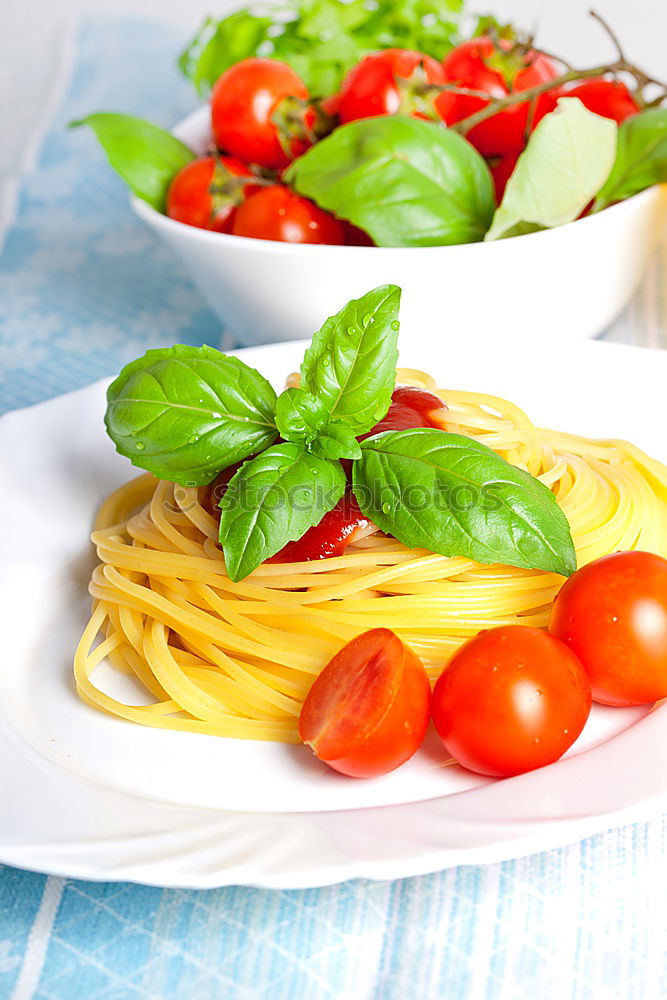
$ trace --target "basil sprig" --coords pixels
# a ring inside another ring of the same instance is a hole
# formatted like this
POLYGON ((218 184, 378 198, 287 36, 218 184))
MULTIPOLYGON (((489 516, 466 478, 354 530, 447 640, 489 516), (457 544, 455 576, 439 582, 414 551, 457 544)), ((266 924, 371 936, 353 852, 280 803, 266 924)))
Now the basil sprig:
POLYGON ((461 555, 486 563, 501 563, 569 575, 577 566, 569 525, 550 490, 529 474, 514 467, 477 440, 428 427, 382 433, 357 441, 387 414, 395 381, 400 289, 386 284, 347 304, 315 334, 301 367, 301 388, 287 388, 279 397, 257 371, 211 348, 176 347, 152 351, 125 367, 108 391, 107 429, 119 452, 157 476, 183 485, 204 485, 235 463, 243 463, 233 476, 222 499, 219 537, 230 579, 240 581, 291 541, 298 540, 340 501, 348 483, 341 459, 352 459, 352 485, 361 509, 376 525, 410 547, 423 547, 447 556, 461 555))
POLYGON ((337 459, 341 458, 356 459, 361 457, 361 449, 352 429, 340 421, 330 419, 325 401, 302 388, 289 388, 279 397, 276 409, 276 425, 281 435, 285 440, 303 443, 306 448, 325 458, 337 459))
POLYGON ((411 548, 423 547, 447 556, 466 556, 482 563, 502 563, 525 568, 538 568, 569 576, 576 568, 576 556, 568 523, 552 492, 537 479, 507 462, 481 442, 467 437, 434 429, 417 428, 410 430, 385 432, 365 440, 361 445, 362 459, 353 465, 353 489, 363 513, 379 527, 411 548))

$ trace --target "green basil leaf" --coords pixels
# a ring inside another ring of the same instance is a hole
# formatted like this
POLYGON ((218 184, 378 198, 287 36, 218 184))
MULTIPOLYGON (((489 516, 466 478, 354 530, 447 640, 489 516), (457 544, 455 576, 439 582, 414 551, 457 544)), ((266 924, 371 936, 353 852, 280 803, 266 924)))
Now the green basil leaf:
POLYGON ((474 439, 437 430, 421 428, 380 434, 362 442, 362 460, 353 464, 353 488, 361 510, 382 530, 391 534, 411 548, 422 547, 446 556, 464 556, 483 563, 497 563, 570 575, 576 568, 576 556, 568 522, 550 490, 535 478, 506 462, 489 448, 474 439))
POLYGON ((340 459, 346 459, 355 460, 361 458, 361 447, 353 432, 345 424, 333 422, 327 425, 313 442, 311 448, 312 452, 320 457, 333 460, 340 459))
POLYGON ((485 239, 493 240, 545 228, 555 227, 575 220, 598 192, 609 175, 616 154, 617 128, 615 122, 592 113, 576 98, 560 98, 557 110, 545 116, 534 131, 507 184, 504 196, 485 239))
POLYGON ((340 463, 324 460, 306 451, 303 445, 291 442, 276 444, 244 464, 233 477, 221 501, 220 542, 223 549, 227 571, 233 582, 243 579, 264 561, 279 552, 288 542, 299 539, 311 527, 317 524, 343 495, 346 487, 346 476, 340 463))
POLYGON ((110 164, 135 194, 160 212, 165 210, 168 188, 175 175, 188 163, 195 158, 193 152, 184 144, 170 133, 159 127, 137 118, 113 113, 97 113, 71 123, 70 127, 87 125, 92 128, 104 151, 110 164))
POLYGON ((348 303, 335 315, 327 319, 320 331, 315 334, 303 360, 301 374, 303 387, 324 403, 330 420, 342 421, 358 435, 367 432, 387 413, 393 392, 398 356, 397 343, 399 326, 398 319, 401 291, 396 285, 383 285, 348 303))
POLYGON ((324 401, 307 391, 299 388, 287 388, 278 398, 276 406, 276 425, 280 434, 285 440, 310 443, 327 423, 329 419, 328 409, 324 401))
POLYGON ((319 205, 368 232, 378 246, 402 247, 459 244, 482 240, 491 222, 495 204, 491 176, 485 160, 468 142, 455 132, 439 125, 410 117, 395 115, 365 119, 341 126, 292 163, 286 176, 299 193, 312 199, 319 205))
POLYGON ((667 182, 667 108, 653 108, 644 111, 625 120, 619 127, 616 159, 607 180, 597 196, 594 206, 596 211, 629 197, 655 184, 667 182))
POLYGON ((464 0, 346 0, 289 0, 281 4, 278 13, 267 4, 259 9, 244 8, 219 20, 208 18, 180 57, 179 66, 201 93, 209 89, 226 69, 235 62, 256 55, 268 56, 288 62, 304 81, 311 94, 320 96, 333 93, 338 89, 344 76, 363 56, 384 48, 404 48, 426 53, 440 60, 455 43, 464 0))
POLYGON ((161 478, 183 485, 201 485, 211 482, 221 470, 269 446, 277 437, 274 416, 276 394, 265 378, 236 358, 227 356, 211 348, 178 345, 171 348, 152 350, 126 366, 108 389, 105 421, 108 432, 119 452, 130 459, 133 464, 161 478))

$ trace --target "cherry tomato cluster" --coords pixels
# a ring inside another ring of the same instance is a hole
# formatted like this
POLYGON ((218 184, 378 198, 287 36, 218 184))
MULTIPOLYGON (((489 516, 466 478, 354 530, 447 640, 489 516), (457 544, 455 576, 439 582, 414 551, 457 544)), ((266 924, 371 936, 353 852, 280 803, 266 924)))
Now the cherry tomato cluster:
MULTIPOLYGON (((539 51, 481 35, 454 48, 441 63, 424 53, 392 48, 367 55, 346 75, 339 92, 323 100, 313 100, 302 80, 286 63, 266 58, 248 58, 232 66, 217 80, 211 95, 212 153, 185 166, 171 184, 166 213, 176 220, 197 227, 247 237, 302 244, 373 245, 370 236, 318 207, 312 201, 293 192, 283 181, 284 168, 337 126, 375 116, 406 114, 452 126, 496 100, 557 79, 560 72, 555 61, 539 51)), ((488 161, 494 179, 498 202, 531 132, 564 94, 578 97, 590 111, 619 122, 640 109, 623 82, 605 79, 589 79, 564 89, 556 86, 532 101, 516 102, 472 128, 466 137, 488 161)))
POLYGON ((376 628, 350 641, 319 674, 304 703, 299 722, 299 735, 323 762, 351 776, 380 776, 408 760, 422 744, 430 717, 448 752, 465 768, 485 775, 507 777, 541 767, 559 759, 581 734, 593 702, 617 706, 650 704, 667 696, 667 560, 651 553, 634 551, 611 554, 582 567, 566 582, 555 599, 548 630, 511 624, 481 632, 462 646, 442 672, 431 694, 426 671, 420 660, 390 629, 376 628))

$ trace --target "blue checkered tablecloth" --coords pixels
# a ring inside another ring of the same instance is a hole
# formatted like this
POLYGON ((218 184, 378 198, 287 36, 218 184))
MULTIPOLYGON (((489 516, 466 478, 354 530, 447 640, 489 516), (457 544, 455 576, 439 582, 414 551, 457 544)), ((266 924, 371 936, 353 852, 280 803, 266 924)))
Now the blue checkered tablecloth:
MULTIPOLYGON (((389 883, 355 882, 318 890, 283 892, 236 888, 197 892, 67 880, 0 867, 0 1000, 129 1000, 133 998, 239 998, 331 1000, 406 1000, 441 997, 453 1000, 651 1000, 667 996, 667 822, 658 820, 593 837, 577 845, 520 860, 389 883)), ((96 109, 126 110, 169 126, 197 103, 175 70, 174 57, 184 39, 176 29, 143 21, 88 20, 78 32, 68 87, 42 145, 37 165, 22 182, 15 219, 0 258, 0 411, 26 405, 110 374, 148 346, 176 342, 218 342, 219 326, 172 258, 131 214, 123 185, 111 174, 88 133, 64 131, 65 122, 96 109)), ((656 346, 667 344, 663 260, 659 255, 638 297, 607 336, 656 346)))

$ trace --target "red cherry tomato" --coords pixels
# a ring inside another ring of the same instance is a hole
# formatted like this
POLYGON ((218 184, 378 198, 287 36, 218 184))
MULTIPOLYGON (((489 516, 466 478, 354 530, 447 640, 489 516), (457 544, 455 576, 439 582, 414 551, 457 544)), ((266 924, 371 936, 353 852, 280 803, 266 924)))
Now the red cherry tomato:
POLYGON ((258 189, 255 184, 243 184, 242 178, 252 178, 252 174, 245 164, 230 157, 217 157, 207 156, 193 161, 180 170, 170 185, 167 197, 167 215, 178 221, 195 227, 222 232, 230 232, 236 207, 249 194, 258 189))
POLYGON ((584 81, 567 90, 562 90, 558 96, 579 98, 587 109, 598 115, 615 121, 620 124, 627 118, 637 113, 640 109, 638 104, 626 86, 621 81, 607 80, 601 78, 584 81))
POLYGON ((580 659, 589 676, 594 700, 603 704, 623 706, 649 703, 667 697, 667 560, 647 552, 632 551, 616 553, 599 559, 583 567, 567 580, 555 600, 549 630, 565 643, 580 659))
POLYGON ((269 561, 281 563, 309 561, 338 556, 358 537, 359 532, 371 524, 370 520, 363 515, 352 492, 348 489, 346 493, 331 511, 326 514, 318 524, 311 528, 297 541, 290 542, 275 556, 269 561))
MULTIPOLYGON (((527 90, 554 78, 559 74, 556 64, 546 56, 536 51, 516 55, 509 41, 501 41, 499 46, 507 52, 498 51, 489 36, 480 36, 464 43, 451 51, 443 62, 446 80, 463 88, 485 92, 492 99, 505 97, 511 92, 527 90)), ((553 93, 545 93, 537 99, 531 116, 530 102, 522 102, 496 114, 471 130, 466 137, 484 156, 500 156, 521 150, 525 145, 527 130, 532 130, 547 113, 556 107, 556 99, 553 93)), ((436 100, 436 109, 445 123, 451 125, 465 118, 489 104, 485 99, 443 92, 436 100)))
POLYGON ((444 72, 440 64, 432 58, 414 51, 399 49, 388 49, 366 56, 348 73, 341 87, 337 111, 342 124, 363 118, 401 113, 430 118, 435 117, 431 112, 433 98, 420 97, 419 91, 425 84, 441 84, 445 82, 444 72))
POLYGON ((406 762, 422 744, 429 720, 430 687, 425 668, 417 656, 390 629, 378 628, 359 635, 340 650, 324 668, 313 684, 303 705, 299 721, 299 738, 311 747, 317 757, 339 772, 356 777, 370 777, 384 774, 406 762))
POLYGON ((496 201, 498 205, 501 203, 507 183, 515 168, 521 152, 517 151, 499 158, 495 158, 495 162, 490 162, 490 168, 495 187, 496 201))
POLYGON ((591 694, 587 676, 579 660, 562 642, 540 629, 511 625, 484 631, 463 645, 454 656, 437 681, 433 692, 432 713, 434 724, 448 751, 462 766, 479 773, 499 777, 515 775, 555 762, 570 747, 582 730, 590 712, 591 694))
POLYGON ((336 218, 318 207, 311 201, 294 193, 284 186, 274 185, 264 188, 247 199, 237 210, 233 225, 233 233, 239 236, 301 244, 326 244, 341 245, 344 241, 342 225, 336 218))
POLYGON ((246 162, 276 169, 284 167, 311 144, 307 136, 307 128, 314 119, 314 112, 307 106, 308 92, 303 82, 287 64, 273 59, 251 58, 242 61, 229 68, 216 82, 211 95, 212 128, 216 144, 224 151, 246 162))

